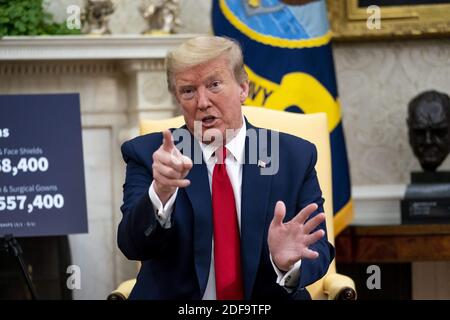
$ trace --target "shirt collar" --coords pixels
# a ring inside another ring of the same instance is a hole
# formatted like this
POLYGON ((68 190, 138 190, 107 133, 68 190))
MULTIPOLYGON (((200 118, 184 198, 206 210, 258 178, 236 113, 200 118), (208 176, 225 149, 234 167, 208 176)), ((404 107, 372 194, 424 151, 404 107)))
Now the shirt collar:
MULTIPOLYGON (((246 132, 246 122, 243 116, 243 124, 234 138, 225 145, 230 154, 234 157, 236 161, 241 165, 244 161, 244 155, 246 132)), ((216 160, 213 157, 214 152, 218 149, 218 146, 213 144, 214 143, 209 144, 205 144, 200 141, 200 146, 205 160, 208 164, 212 160, 216 160)))

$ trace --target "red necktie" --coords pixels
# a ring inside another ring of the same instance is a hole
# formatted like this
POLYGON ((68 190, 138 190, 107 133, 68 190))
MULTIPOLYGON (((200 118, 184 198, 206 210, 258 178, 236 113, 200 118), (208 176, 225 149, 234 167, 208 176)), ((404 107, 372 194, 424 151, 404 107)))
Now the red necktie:
POLYGON ((216 151, 217 162, 214 168, 212 182, 212 196, 213 214, 214 236, 214 254, 216 286, 216 298, 219 300, 236 300, 244 298, 241 264, 240 247, 240 240, 234 194, 231 183, 226 170, 225 160, 227 148, 223 147, 216 151))

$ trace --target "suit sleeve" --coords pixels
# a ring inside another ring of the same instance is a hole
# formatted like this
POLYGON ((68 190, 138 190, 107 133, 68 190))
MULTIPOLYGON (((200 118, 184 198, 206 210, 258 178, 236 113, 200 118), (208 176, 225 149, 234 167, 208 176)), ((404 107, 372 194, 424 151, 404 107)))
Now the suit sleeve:
POLYGON ((127 142, 122 145, 122 153, 126 166, 126 176, 123 188, 124 199, 121 208, 123 216, 118 228, 118 245, 120 249, 127 258, 131 260, 135 260, 144 261, 156 256, 166 249, 172 230, 163 228, 156 218, 153 206, 148 193, 149 188, 153 179, 151 171, 138 158, 131 142, 127 142))
MULTIPOLYGON (((326 230, 326 223, 322 222, 313 232, 322 228, 325 232, 325 236, 320 240, 313 244, 309 248, 319 253, 319 257, 316 259, 302 259, 300 270, 300 277, 297 289, 293 291, 294 296, 299 293, 299 290, 304 290, 305 287, 313 283, 323 277, 326 273, 331 262, 334 258, 334 248, 328 241, 326 230)), ((323 205, 324 201, 317 177, 315 167, 317 160, 317 152, 316 147, 311 143, 311 158, 303 184, 299 193, 298 200, 299 210, 311 203, 317 203, 318 207, 317 211, 312 214, 309 219, 310 219, 319 213, 323 212, 323 205)))

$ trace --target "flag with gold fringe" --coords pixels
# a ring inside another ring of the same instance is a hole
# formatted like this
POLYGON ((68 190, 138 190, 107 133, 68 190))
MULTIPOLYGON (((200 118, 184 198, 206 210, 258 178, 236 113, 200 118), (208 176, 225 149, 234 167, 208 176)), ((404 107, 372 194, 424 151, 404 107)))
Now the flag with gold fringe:
POLYGON ((242 46, 250 82, 250 92, 246 104, 259 106, 292 112, 308 113, 323 112, 327 113, 330 135, 332 162, 333 202, 335 235, 339 233, 351 222, 353 215, 349 170, 334 67, 331 44, 331 32, 329 28, 325 0, 213 0, 212 17, 214 34, 236 39, 242 46))

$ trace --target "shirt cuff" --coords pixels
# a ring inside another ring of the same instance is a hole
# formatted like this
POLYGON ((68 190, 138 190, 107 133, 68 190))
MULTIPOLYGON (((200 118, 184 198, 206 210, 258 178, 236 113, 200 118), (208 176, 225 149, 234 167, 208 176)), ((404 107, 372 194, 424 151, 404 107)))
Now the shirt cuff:
POLYGON ((150 199, 152 203, 156 218, 159 222, 162 227, 167 229, 171 227, 171 213, 172 215, 174 205, 178 190, 178 187, 172 196, 171 196, 164 206, 156 193, 154 189, 154 183, 153 181, 149 188, 148 194, 150 199))
POLYGON ((297 286, 299 280, 300 274, 300 272, 301 260, 297 261, 287 272, 285 272, 279 269, 278 268, 275 264, 273 260, 271 253, 270 255, 270 260, 274 269, 275 273, 277 274, 277 278, 276 283, 283 287, 289 292, 290 292, 294 289, 293 288, 297 286))

